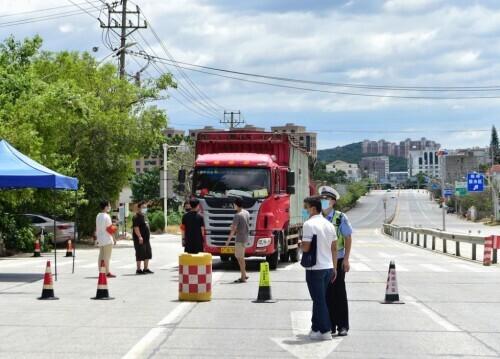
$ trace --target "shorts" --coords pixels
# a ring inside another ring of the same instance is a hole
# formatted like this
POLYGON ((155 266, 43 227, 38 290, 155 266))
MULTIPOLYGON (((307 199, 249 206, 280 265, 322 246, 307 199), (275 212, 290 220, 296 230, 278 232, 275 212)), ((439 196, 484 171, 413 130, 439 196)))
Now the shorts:
POLYGON ((244 243, 240 243, 236 242, 235 245, 235 257, 238 258, 245 258, 245 245, 244 243))
POLYGON ((136 261, 142 261, 152 259, 152 251, 151 246, 149 241, 143 241, 143 244, 139 244, 139 241, 134 240, 134 244, 136 257, 136 261))

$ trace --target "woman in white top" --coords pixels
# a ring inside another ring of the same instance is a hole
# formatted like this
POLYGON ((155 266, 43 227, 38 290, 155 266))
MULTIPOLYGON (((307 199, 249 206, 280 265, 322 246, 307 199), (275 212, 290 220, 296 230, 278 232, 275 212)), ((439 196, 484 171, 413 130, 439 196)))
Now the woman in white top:
POLYGON ((96 220, 96 245, 100 248, 98 262, 98 267, 100 267, 101 261, 104 260, 106 268, 106 277, 111 278, 117 277, 109 271, 109 265, 113 244, 117 244, 112 234, 114 230, 111 218, 109 214, 111 210, 111 206, 109 201, 101 201, 100 206, 101 212, 97 215, 96 220))

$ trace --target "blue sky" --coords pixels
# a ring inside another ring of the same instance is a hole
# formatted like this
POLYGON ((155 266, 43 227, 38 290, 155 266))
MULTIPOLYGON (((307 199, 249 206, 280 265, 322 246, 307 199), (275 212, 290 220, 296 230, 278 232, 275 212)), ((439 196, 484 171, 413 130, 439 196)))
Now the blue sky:
MULTIPOLYGON (((485 86, 500 85, 500 5, 499 1, 447 0, 318 0, 314 1, 288 0, 233 1, 229 0, 134 0, 142 9, 171 54, 179 61, 255 73, 322 81, 377 85, 422 86, 485 86)), ((221 108, 241 110, 248 123, 265 127, 292 121, 319 132, 319 148, 327 148, 362 140, 383 138, 396 141, 424 136, 438 141, 448 148, 486 146, 489 141, 489 130, 493 124, 500 125, 497 114, 500 107, 500 99, 462 100, 419 100, 349 96, 294 90, 247 83, 186 71, 192 81, 221 108)), ((86 14, 49 21, 13 26, 1 26, 4 22, 48 14, 34 13, 4 18, 0 12, 0 39, 12 34, 21 38, 39 33, 45 40, 44 49, 89 51, 98 45, 97 58, 103 58, 111 52, 102 43, 102 33, 96 20, 86 14)), ((167 109, 172 127, 186 129, 210 125, 217 126, 222 110, 207 109, 208 104, 193 100, 185 92, 171 91, 171 98, 157 105, 167 109)), ((3 14, 69 5, 67 0, 17 1, 0 0, 3 14)), ((163 50, 149 30, 140 32, 153 49, 148 48, 143 39, 136 35, 136 40, 149 51, 165 57, 163 50)), ((158 71, 173 71, 185 91, 195 92, 184 77, 173 68, 159 65, 158 71)), ((379 90, 370 93, 386 95, 418 95, 422 93, 379 90)), ((141 59, 137 65, 131 58, 127 68, 131 74, 144 63, 141 59)), ((157 76, 157 70, 151 65, 143 76, 157 76)), ((74 0, 87 8, 93 8, 83 0, 74 0)), ((50 13, 72 10, 68 7, 50 13)), ((88 0, 99 7, 100 1, 88 0)), ((499 91, 487 94, 500 95, 499 91)))

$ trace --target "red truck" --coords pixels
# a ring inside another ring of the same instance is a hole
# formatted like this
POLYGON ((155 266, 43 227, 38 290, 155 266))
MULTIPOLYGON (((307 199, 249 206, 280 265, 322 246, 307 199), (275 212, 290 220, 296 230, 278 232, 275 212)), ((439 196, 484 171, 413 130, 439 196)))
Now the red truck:
POLYGON ((227 261, 234 253, 234 238, 229 247, 225 246, 234 214, 233 203, 235 197, 242 198, 244 207, 250 214, 250 231, 245 252, 246 256, 266 257, 272 270, 276 268, 280 260, 284 262, 299 260, 299 241, 303 220, 303 199, 310 195, 309 157, 307 153, 291 142, 287 134, 243 131, 231 131, 229 132, 206 132, 198 134, 196 145, 196 157, 193 178, 193 195, 200 200, 206 228, 204 251, 220 257, 222 261, 227 261))

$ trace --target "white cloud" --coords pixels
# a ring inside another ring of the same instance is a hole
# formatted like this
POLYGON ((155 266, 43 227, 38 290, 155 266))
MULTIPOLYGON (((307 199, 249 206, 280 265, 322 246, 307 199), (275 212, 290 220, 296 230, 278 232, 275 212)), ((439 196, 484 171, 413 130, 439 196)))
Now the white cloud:
POLYGON ((383 7, 386 11, 393 12, 412 12, 425 10, 442 2, 441 0, 386 0, 383 7))
POLYGON ((70 33, 74 31, 74 26, 72 24, 66 23, 68 24, 63 24, 59 26, 59 31, 63 33, 70 33))

